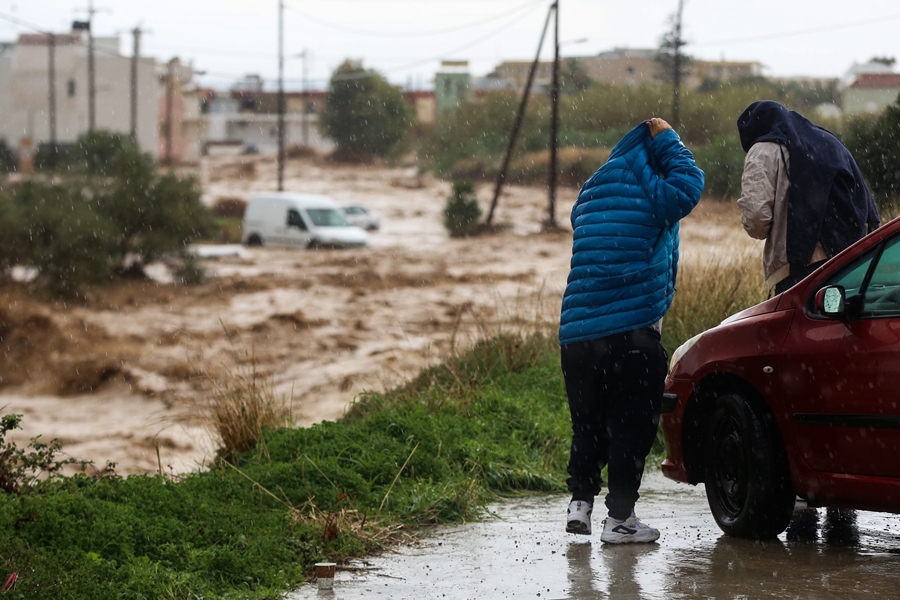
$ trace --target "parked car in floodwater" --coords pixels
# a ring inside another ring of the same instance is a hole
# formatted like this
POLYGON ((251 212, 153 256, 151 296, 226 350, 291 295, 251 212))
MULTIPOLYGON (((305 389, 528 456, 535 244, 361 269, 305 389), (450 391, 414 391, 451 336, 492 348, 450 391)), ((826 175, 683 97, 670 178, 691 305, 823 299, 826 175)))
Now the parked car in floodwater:
POLYGON ((243 243, 249 246, 272 245, 310 247, 341 247, 364 246, 368 244, 368 235, 364 230, 347 222, 336 204, 328 197, 318 195, 277 192, 253 195, 248 202, 244 217, 242 239, 243 243))
POLYGON ((710 508, 721 530, 736 537, 773 537, 788 526, 797 495, 813 507, 826 506, 900 513, 900 219, 896 219, 852 245, 788 291, 726 319, 722 324, 687 341, 673 354, 664 397, 662 423, 669 451, 662 470, 671 479, 692 484, 705 483, 710 508))
POLYGON ((346 205, 339 208, 347 221, 352 224, 369 231, 380 229, 380 215, 376 212, 359 205, 346 205))

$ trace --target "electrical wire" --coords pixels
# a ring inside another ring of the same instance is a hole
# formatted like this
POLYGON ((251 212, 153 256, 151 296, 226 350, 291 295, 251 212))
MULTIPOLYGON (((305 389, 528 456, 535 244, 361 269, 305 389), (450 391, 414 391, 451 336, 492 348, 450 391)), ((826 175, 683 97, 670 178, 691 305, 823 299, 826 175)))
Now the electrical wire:
MULTIPOLYGON (((529 10, 487 34, 468 43, 453 49, 445 52, 438 56, 420 60, 392 69, 385 71, 384 74, 390 74, 405 70, 444 59, 462 51, 480 44, 497 35, 520 21, 531 14, 538 3, 534 3, 529 10)), ((330 81, 345 81, 363 79, 381 75, 381 73, 373 71, 369 72, 343 76, 333 76, 330 81)))
POLYGON ((38 26, 33 24, 14 16, 4 13, 0 13, 0 19, 5 20, 12 23, 31 30, 35 32, 45 34, 49 34, 49 32, 42 29, 38 26))
POLYGON ((531 0, 512 9, 481 19, 464 24, 440 29, 421 31, 410 33, 401 33, 381 32, 359 29, 332 22, 294 7, 288 7, 291 11, 302 15, 309 20, 333 29, 358 35, 393 39, 402 38, 416 38, 436 36, 459 31, 492 22, 533 7, 544 2, 546 0, 531 0))
POLYGON ((868 25, 900 20, 900 14, 891 16, 830 26, 826 26, 790 32, 775 33, 736 39, 705 42, 698 44, 690 44, 694 47, 703 47, 708 46, 747 43, 800 36, 846 29, 868 25))

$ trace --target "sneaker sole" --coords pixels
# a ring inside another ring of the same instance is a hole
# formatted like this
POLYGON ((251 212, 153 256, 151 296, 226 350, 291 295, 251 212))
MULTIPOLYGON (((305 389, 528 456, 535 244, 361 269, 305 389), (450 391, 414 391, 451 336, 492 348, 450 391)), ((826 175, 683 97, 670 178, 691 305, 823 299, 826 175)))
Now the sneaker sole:
POLYGON ((581 521, 574 520, 568 522, 566 526, 566 532, 575 534, 584 535, 591 535, 591 530, 589 526, 581 521))
POLYGON ((637 534, 625 535, 619 534, 609 535, 605 534, 601 535, 601 542, 605 543, 614 544, 641 543, 651 543, 657 541, 660 536, 658 532, 654 534, 646 534, 642 536, 637 534))

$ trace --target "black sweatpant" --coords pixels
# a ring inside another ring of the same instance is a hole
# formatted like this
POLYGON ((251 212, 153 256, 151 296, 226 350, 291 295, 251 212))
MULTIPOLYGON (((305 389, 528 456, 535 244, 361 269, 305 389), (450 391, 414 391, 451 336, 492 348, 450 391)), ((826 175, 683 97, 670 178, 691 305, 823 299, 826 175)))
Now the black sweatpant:
POLYGON ((608 464, 608 492, 606 503, 610 517, 620 520, 628 518, 634 509, 646 459, 656 435, 667 368, 667 357, 658 332, 648 327, 593 340, 569 344, 561 346, 561 361, 572 421, 573 434, 568 467, 568 487, 574 499, 592 502, 601 489, 601 469, 608 464))

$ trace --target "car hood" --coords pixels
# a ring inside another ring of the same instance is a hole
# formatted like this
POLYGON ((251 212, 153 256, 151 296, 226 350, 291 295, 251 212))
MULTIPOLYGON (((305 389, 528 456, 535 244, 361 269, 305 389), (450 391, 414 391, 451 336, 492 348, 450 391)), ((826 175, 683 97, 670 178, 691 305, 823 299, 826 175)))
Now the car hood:
POLYGON ((763 314, 774 312, 776 309, 780 300, 780 296, 776 296, 756 305, 750 307, 727 318, 721 322, 721 325, 725 325, 745 319, 763 314))

